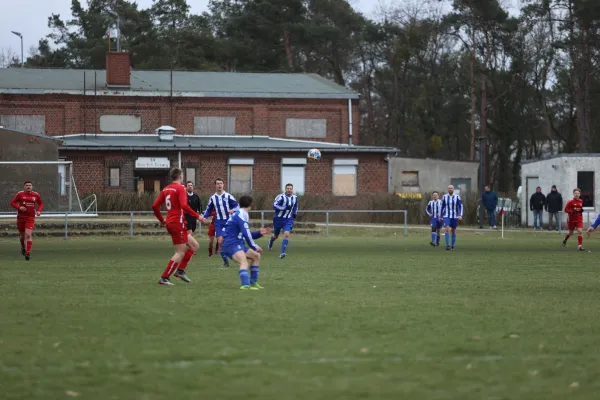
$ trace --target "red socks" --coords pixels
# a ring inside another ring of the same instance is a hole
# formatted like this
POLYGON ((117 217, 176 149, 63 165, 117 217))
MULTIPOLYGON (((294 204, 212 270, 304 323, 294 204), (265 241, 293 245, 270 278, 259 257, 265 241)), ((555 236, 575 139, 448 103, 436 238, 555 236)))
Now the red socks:
POLYGON ((170 277, 170 276, 175 270, 177 266, 177 262, 176 264, 173 260, 169 260, 169 263, 168 263, 166 268, 161 276, 162 278, 167 279, 170 277))
POLYGON ((566 234, 564 241, 565 240, 566 241, 570 238, 570 234, 566 234))
POLYGON ((183 270, 185 270, 189 262, 194 254, 194 251, 190 249, 188 249, 185 254, 181 262, 178 267, 178 269, 183 270))
POLYGON ((26 254, 30 254, 32 246, 32 241, 27 241, 26 246, 26 254))
POLYGON ((582 246, 583 241, 583 237, 582 236, 578 236, 578 245, 581 246, 582 246))
POLYGON ((209 256, 212 256, 213 254, 213 248, 211 244, 209 244, 208 249, 209 256))
POLYGON ((24 238, 20 238, 20 242, 22 250, 23 249, 25 249, 25 243, 24 238))

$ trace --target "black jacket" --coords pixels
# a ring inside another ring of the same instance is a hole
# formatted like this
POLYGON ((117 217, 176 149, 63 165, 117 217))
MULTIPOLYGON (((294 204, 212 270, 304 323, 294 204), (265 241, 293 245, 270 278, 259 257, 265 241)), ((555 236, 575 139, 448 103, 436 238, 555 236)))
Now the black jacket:
MULTIPOLYGON (((199 196, 194 191, 191 195, 186 191, 187 196, 188 200, 188 204, 192 209, 200 214, 201 214, 203 210, 202 208, 202 204, 199 196)), ((186 214, 185 215, 186 219, 190 219, 194 220, 196 219, 186 214)))
POLYGON ((545 208, 547 212, 552 213, 556 213, 563 210, 563 200, 561 194, 557 191, 551 191, 546 197, 546 204, 545 208))
POLYGON ((535 211, 533 210, 540 211, 538 210, 543 210, 546 203, 546 197, 541 193, 536 192, 531 196, 530 201, 530 210, 535 211))

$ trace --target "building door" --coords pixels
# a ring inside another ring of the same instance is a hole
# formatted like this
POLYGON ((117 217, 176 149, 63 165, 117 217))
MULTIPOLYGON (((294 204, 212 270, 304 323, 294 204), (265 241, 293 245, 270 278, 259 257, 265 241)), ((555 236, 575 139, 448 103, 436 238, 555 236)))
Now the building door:
POLYGON ((471 179, 469 178, 451 178, 451 185, 453 185, 455 189, 455 193, 456 193, 464 197, 467 195, 471 192, 471 179))
POLYGON ((539 177, 527 177, 526 186, 526 196, 524 204, 525 204, 525 208, 527 215, 527 226, 533 226, 533 214, 530 210, 530 206, 529 201, 531 197, 536 191, 536 189, 539 185, 539 177))
POLYGON ((161 191, 167 184, 168 179, 166 175, 169 172, 163 173, 149 172, 143 171, 145 172, 136 172, 136 174, 139 178, 138 185, 138 193, 157 193, 161 191))

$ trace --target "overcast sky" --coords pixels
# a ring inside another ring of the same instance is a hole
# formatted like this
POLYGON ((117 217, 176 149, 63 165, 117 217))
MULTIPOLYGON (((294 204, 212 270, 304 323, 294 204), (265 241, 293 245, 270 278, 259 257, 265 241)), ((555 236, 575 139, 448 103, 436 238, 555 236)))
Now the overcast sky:
MULTIPOLYGON (((51 32, 47 26, 48 17, 53 13, 60 14, 64 21, 71 17, 70 9, 71 0, 0 0, 1 9, 0 16, 0 49, 6 50, 10 49, 20 56, 20 39, 10 32, 15 31, 22 33, 24 42, 24 51, 25 59, 28 55, 28 51, 31 46, 37 46, 39 40, 51 32)), ((400 3, 404 0, 350 0, 356 9, 369 16, 382 4, 388 4, 395 1, 400 3)), ((192 13, 200 13, 207 9, 208 0, 188 0, 192 13)), ((151 0, 136 0, 140 8, 147 8, 154 2, 151 0)), ((87 0, 80 0, 82 4, 87 4, 87 0)))

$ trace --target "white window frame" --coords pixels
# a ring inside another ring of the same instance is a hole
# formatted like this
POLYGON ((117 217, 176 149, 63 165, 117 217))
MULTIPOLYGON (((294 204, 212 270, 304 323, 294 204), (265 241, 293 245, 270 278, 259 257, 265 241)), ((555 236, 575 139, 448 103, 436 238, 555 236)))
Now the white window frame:
POLYGON ((250 166, 250 193, 253 189, 253 173, 254 159, 250 158, 230 158, 228 164, 228 175, 227 179, 228 185, 228 191, 233 193, 234 192, 231 188, 231 166, 250 166))
POLYGON ((280 173, 280 185, 282 192, 285 191, 285 184, 292 183, 294 186, 294 193, 297 195, 303 195, 306 191, 306 167, 307 162, 306 158, 282 158, 281 162, 280 173), (303 181, 302 184, 302 191, 298 191, 298 186, 295 182, 290 182, 284 179, 284 174, 283 172, 285 167, 290 168, 302 168, 303 181))
POLYGON ((332 194, 337 197, 354 197, 358 195, 358 171, 359 159, 336 159, 333 161, 332 172, 332 184, 331 186, 332 190, 332 194), (339 167, 339 169, 348 168, 348 169, 352 168, 354 172, 354 194, 335 194, 335 185, 336 167, 339 167))

